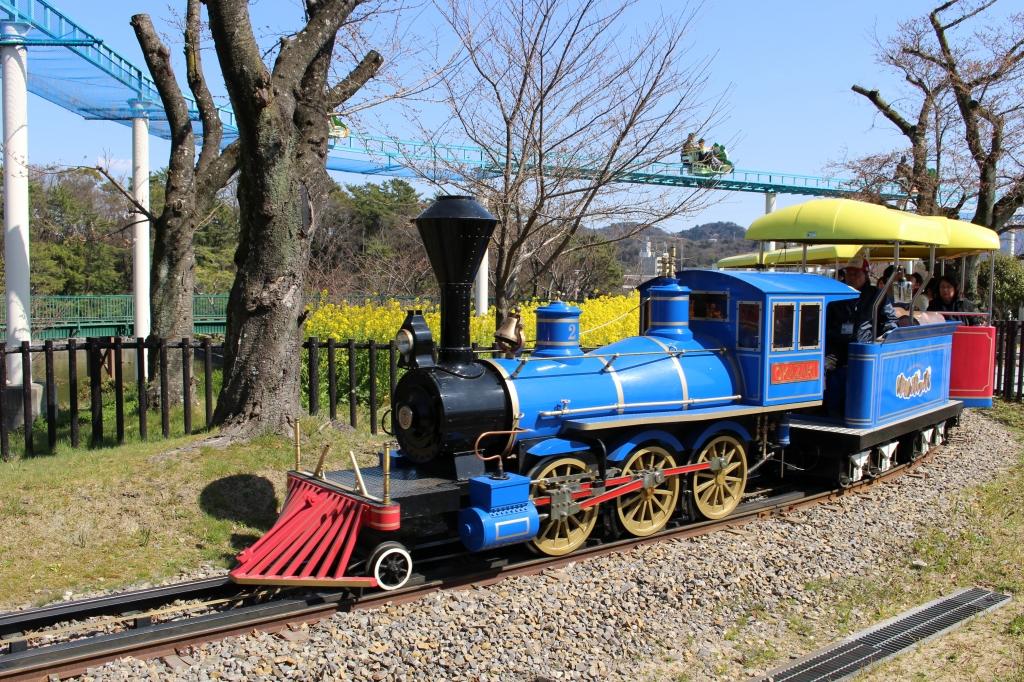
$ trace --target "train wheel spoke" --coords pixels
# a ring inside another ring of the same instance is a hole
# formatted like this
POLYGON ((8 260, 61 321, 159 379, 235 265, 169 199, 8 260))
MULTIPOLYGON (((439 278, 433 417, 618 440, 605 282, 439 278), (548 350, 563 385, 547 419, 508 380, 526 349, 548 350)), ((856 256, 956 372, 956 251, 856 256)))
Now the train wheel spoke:
MULTIPOLYGON (((675 511, 680 493, 680 481, 676 475, 664 479, 660 484, 624 495, 616 499, 616 521, 629 534, 640 537, 651 535, 665 527, 675 511)), ((655 471, 675 467, 676 461, 672 453, 659 446, 649 445, 640 447, 627 457, 622 470, 622 475, 637 476, 646 471, 655 471)))
POLYGON ((733 512, 741 500, 747 477, 747 465, 744 445, 732 435, 723 434, 714 438, 703 447, 695 461, 699 463, 710 462, 717 457, 721 465, 721 469, 717 471, 704 471, 695 473, 689 480, 697 513, 709 519, 720 519, 733 512))
MULTIPOLYGON (((551 556, 560 556, 576 550, 586 542, 596 525, 598 517, 598 504, 561 519, 543 519, 537 536, 527 545, 532 551, 551 556)), ((534 481, 583 474, 588 472, 589 468, 583 460, 573 457, 569 457, 542 462, 530 472, 530 478, 534 481)), ((558 489, 558 484, 550 483, 545 484, 535 483, 531 485, 531 498, 548 496, 558 489)))

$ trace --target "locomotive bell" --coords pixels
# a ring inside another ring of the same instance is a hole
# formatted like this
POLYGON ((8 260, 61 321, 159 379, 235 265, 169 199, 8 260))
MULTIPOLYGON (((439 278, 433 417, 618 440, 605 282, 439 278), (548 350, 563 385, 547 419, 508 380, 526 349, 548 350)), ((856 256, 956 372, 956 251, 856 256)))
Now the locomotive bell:
POLYGON ((497 222, 487 210, 470 196, 441 196, 414 220, 416 224, 439 286, 441 297, 441 334, 439 354, 440 361, 457 364, 472 362, 474 357, 470 343, 470 298, 473 281, 497 222))
POLYGON ((501 325, 496 331, 494 335, 495 341, 504 353, 510 357, 519 352, 525 344, 521 317, 517 308, 506 316, 501 325))

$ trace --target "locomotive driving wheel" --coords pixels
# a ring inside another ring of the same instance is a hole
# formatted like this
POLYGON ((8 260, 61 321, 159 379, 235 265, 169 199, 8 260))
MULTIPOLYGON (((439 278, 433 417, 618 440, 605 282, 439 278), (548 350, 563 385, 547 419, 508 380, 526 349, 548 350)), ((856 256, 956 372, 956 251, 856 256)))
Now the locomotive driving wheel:
POLYGON ((573 514, 563 515, 557 512, 553 493, 563 484, 553 479, 585 473, 590 470, 585 462, 577 458, 561 458, 536 466, 529 477, 536 482, 531 484, 531 498, 552 496, 552 502, 548 506, 548 517, 541 520, 537 536, 528 543, 528 547, 535 552, 550 556, 559 556, 571 553, 583 545, 595 527, 597 520, 597 505, 573 514))
MULTIPOLYGON (((679 498, 680 482, 678 476, 671 476, 652 486, 643 488, 635 493, 624 495, 616 499, 617 520, 627 532, 635 536, 642 537, 651 535, 665 527, 675 510, 679 498)), ((622 471, 622 475, 636 475, 646 472, 650 475, 658 471, 676 467, 676 461, 668 451, 658 446, 651 445, 639 448, 627 459, 622 471)))
POLYGON ((747 462, 744 448, 741 442, 731 435, 721 435, 708 442, 701 451, 695 463, 709 462, 712 468, 694 473, 691 482, 694 503, 698 512, 707 519, 721 519, 734 511, 741 499, 744 491, 747 477, 747 462))

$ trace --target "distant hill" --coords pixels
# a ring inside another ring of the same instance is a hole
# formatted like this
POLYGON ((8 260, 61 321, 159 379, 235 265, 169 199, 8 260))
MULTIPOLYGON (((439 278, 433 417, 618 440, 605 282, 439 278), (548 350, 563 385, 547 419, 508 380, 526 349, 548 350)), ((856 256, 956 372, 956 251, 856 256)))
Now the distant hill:
MULTIPOLYGON (((628 237, 616 243, 618 258, 627 273, 640 274, 640 257, 646 241, 650 240, 652 249, 655 254, 666 252, 671 246, 676 246, 686 267, 708 267, 721 258, 753 250, 754 245, 744 239, 745 228, 733 222, 712 222, 699 225, 677 232, 669 232, 659 228, 651 228, 634 237, 628 237)), ((606 238, 615 238, 630 231, 631 225, 616 224, 595 230, 606 238)))

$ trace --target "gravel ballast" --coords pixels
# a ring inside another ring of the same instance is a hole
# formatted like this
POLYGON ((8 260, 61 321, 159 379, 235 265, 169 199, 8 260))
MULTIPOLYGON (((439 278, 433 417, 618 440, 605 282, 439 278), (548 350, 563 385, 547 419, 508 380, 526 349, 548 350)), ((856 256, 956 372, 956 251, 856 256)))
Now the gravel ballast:
POLYGON ((412 604, 391 605, 367 612, 343 613, 286 637, 257 633, 204 645, 168 662, 125 659, 88 671, 85 680, 163 679, 220 680, 291 679, 346 679, 367 680, 706 679, 741 678, 768 670, 782 660, 827 644, 840 634, 835 606, 841 582, 912 563, 911 545, 923 528, 940 524, 956 531, 950 510, 962 489, 991 480, 1018 460, 1020 445, 1004 427, 979 414, 967 412, 950 442, 924 467, 865 493, 703 537, 657 543, 551 570, 541 575, 511 578, 489 587, 434 594, 412 604), (791 631, 797 626, 812 635, 795 640, 791 631))

